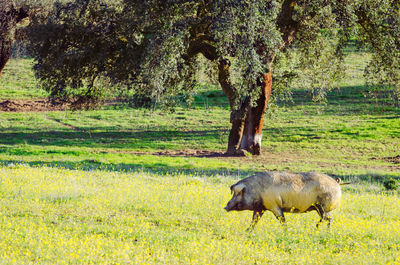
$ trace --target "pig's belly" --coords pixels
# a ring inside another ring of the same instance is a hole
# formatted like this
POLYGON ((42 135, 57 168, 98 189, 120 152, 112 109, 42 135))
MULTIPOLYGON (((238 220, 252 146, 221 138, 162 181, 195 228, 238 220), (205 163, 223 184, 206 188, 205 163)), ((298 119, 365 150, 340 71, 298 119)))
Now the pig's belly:
POLYGON ((317 198, 314 194, 306 193, 300 193, 292 192, 294 193, 289 193, 283 194, 280 196, 280 200, 278 200, 280 203, 279 207, 281 208, 283 212, 303 213, 304 212, 310 211, 315 209, 314 206, 315 203, 317 198))

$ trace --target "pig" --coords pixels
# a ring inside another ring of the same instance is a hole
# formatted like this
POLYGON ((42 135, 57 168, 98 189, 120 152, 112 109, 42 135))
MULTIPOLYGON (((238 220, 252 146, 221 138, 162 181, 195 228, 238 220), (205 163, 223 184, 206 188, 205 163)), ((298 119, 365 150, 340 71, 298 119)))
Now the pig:
POLYGON ((317 224, 317 229, 323 221, 328 221, 328 229, 332 223, 331 211, 339 207, 341 198, 341 190, 340 185, 350 184, 348 183, 341 183, 340 179, 335 180, 326 174, 310 172, 306 173, 270 172, 265 172, 243 179, 231 186, 232 198, 224 209, 227 211, 236 211, 249 210, 253 211, 253 218, 249 230, 253 229, 266 210, 271 211, 281 223, 285 223, 284 212, 297 213, 303 213, 315 210, 321 218, 317 224))

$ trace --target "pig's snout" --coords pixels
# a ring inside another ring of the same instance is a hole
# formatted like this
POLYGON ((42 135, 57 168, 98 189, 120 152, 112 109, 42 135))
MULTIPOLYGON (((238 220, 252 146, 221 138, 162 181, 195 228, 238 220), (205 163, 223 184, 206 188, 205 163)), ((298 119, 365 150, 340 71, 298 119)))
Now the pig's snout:
POLYGON ((228 212, 234 209, 235 207, 235 203, 231 200, 227 203, 226 207, 223 208, 228 212))

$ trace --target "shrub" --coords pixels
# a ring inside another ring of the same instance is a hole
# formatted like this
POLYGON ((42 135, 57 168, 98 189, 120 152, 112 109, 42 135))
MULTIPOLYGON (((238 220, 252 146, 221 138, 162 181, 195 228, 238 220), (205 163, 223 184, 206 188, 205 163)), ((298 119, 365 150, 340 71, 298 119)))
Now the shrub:
POLYGON ((393 178, 392 177, 385 179, 383 183, 383 184, 387 191, 388 190, 397 190, 398 186, 398 182, 393 178))

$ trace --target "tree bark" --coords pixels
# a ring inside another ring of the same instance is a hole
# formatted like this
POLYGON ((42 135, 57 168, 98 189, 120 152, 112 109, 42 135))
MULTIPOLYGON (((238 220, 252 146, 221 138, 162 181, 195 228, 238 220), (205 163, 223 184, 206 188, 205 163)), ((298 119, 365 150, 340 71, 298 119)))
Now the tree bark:
POLYGON ((245 122, 244 130, 240 146, 240 148, 245 150, 249 152, 254 155, 260 155, 261 151, 262 129, 263 125, 265 112, 268 104, 269 99, 271 95, 272 75, 271 70, 268 74, 264 75, 264 81, 260 84, 261 88, 261 94, 256 102, 258 106, 249 108, 245 122))
POLYGON ((0 77, 1 77, 3 69, 10 58, 11 52, 11 48, 12 42, 10 41, 4 40, 0 40, 0 77))
POLYGON ((271 94, 272 72, 270 72, 264 76, 264 81, 259 84, 261 87, 261 92, 260 96, 256 101, 256 107, 250 107, 250 99, 247 98, 241 102, 238 109, 234 107, 237 104, 235 96, 235 89, 231 81, 229 72, 230 64, 229 60, 224 59, 220 59, 218 67, 219 69, 219 82, 230 103, 231 109, 231 121, 232 125, 228 140, 227 155, 244 155, 245 151, 247 151, 254 155, 260 155, 261 153, 262 125, 263 126, 265 111, 271 94))
POLYGON ((23 7, 16 9, 11 3, 4 5, 0 6, 0 77, 3 70, 11 55, 11 47, 14 40, 15 34, 11 34, 18 23, 29 16, 28 11, 23 7))
POLYGON ((248 102, 243 102, 239 108, 240 109, 235 109, 235 89, 231 81, 230 74, 230 66, 231 64, 229 60, 222 58, 220 58, 218 65, 218 79, 222 89, 227 97, 228 97, 231 109, 231 116, 230 121, 232 124, 228 140, 228 146, 226 154, 231 155, 240 155, 240 145, 244 129, 248 102))

